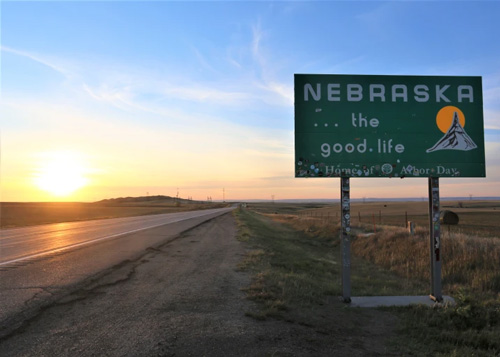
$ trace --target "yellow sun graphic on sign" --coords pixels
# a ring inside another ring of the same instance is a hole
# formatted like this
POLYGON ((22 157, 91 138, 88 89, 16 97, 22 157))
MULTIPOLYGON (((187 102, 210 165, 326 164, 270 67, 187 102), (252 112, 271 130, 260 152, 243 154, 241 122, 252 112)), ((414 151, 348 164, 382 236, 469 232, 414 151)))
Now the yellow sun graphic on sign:
POLYGON ((462 111, 458 108, 454 106, 446 106, 439 110, 436 116, 436 123, 441 132, 446 133, 450 127, 453 121, 455 111, 458 114, 459 122, 462 127, 466 126, 465 125, 465 117, 462 111))

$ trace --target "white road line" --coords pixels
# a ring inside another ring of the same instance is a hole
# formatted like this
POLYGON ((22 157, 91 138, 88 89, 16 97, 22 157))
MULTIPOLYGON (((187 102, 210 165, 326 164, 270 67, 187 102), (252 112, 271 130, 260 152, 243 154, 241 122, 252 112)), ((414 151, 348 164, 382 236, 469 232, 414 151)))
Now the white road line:
POLYGON ((52 249, 38 253, 25 256, 17 258, 4 262, 0 262, 0 267, 15 263, 21 262, 27 260, 33 259, 63 251, 79 247, 100 241, 101 241, 136 232, 157 227, 189 219, 196 218, 203 216, 205 214, 200 214, 189 217, 185 217, 167 222, 162 223, 127 231, 113 234, 102 237, 91 239, 87 241, 71 244, 67 246, 52 249))
POLYGON ((81 246, 116 237, 156 227, 168 224, 178 222, 174 221, 172 222, 164 223, 156 225, 151 226, 119 233, 93 239, 86 241, 73 244, 63 247, 57 248, 42 252, 22 257, 18 258, 8 261, 0 263, 0 266, 8 265, 14 263, 35 258, 41 257, 41 256, 53 254, 62 251, 67 250, 81 246))

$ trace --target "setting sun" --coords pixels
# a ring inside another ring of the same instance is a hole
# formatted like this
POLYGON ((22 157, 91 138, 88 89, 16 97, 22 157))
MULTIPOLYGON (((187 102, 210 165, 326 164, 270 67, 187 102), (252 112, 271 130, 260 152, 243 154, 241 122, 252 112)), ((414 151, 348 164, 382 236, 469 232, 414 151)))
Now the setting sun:
POLYGON ((59 152, 42 153, 41 164, 34 174, 34 182, 37 187, 55 196, 61 197, 66 196, 81 188, 87 184, 88 180, 85 176, 85 168, 78 154, 71 152, 59 152))

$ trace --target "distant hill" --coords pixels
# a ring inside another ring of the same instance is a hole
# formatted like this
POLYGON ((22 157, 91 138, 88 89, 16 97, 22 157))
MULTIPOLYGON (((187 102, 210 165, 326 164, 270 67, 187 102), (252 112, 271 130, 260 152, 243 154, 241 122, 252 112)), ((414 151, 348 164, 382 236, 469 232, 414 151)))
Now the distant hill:
MULTIPOLYGON (((101 200, 93 203, 94 205, 109 206, 168 206, 192 204, 206 204, 208 201, 198 201, 161 195, 157 195, 155 196, 125 197, 114 198, 101 200)), ((350 200, 353 202, 378 202, 397 201, 401 202, 416 201, 427 201, 428 197, 412 198, 373 198, 368 197, 364 198, 354 198, 350 200)), ((281 200, 275 200, 276 203, 295 203, 299 204, 310 203, 327 204, 338 203, 340 199, 283 199, 281 200)), ((441 197, 440 201, 468 201, 472 198, 468 197, 441 197)), ((230 200, 225 202, 250 202, 272 202, 271 200, 259 199, 250 199, 248 200, 230 200)), ((500 197, 495 197, 473 197, 472 200, 500 200, 500 197)), ((212 203, 221 203, 220 201, 212 203)))
POLYGON ((99 205, 113 206, 116 205, 139 205, 143 204, 150 205, 174 205, 177 203, 185 204, 196 203, 206 203, 204 202, 198 201, 161 195, 154 196, 125 197, 114 198, 101 200, 93 203, 99 205))

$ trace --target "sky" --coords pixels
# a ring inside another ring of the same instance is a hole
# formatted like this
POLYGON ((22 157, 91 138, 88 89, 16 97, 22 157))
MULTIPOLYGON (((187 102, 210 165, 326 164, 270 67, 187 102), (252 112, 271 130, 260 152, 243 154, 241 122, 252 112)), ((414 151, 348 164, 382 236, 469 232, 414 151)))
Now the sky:
MULTIPOLYGON (((0 1, 1 25, 1 152, 0 201, 94 201, 114 197, 156 195, 178 196, 195 200, 294 199, 332 199, 340 197, 339 178, 294 178, 294 73, 406 75, 482 76, 483 87, 486 169, 487 178, 441 178, 440 196, 500 196, 500 1, 150 1, 0 1)), ((427 197, 427 179, 352 178, 351 198, 427 197)))

